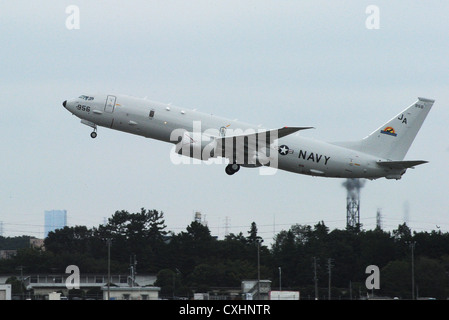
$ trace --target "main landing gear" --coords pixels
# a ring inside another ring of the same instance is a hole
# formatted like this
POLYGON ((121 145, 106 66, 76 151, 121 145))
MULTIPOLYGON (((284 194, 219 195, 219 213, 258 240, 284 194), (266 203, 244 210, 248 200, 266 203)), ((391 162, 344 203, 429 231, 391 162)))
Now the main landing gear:
POLYGON ((235 164, 228 164, 225 169, 225 171, 228 175, 232 175, 240 170, 240 166, 241 165, 233 163, 235 164))

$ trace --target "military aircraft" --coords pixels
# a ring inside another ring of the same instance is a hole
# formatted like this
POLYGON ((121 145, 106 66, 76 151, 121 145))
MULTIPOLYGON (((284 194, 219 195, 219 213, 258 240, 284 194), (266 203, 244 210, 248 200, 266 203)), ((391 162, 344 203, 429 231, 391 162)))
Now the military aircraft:
POLYGON ((403 160, 433 104, 434 100, 419 97, 414 103, 364 138, 356 141, 338 142, 325 142, 304 137, 299 134, 301 130, 311 129, 313 127, 285 127, 273 129, 266 129, 250 124, 180 107, 125 95, 109 94, 97 94, 95 95, 81 95, 77 98, 64 101, 63 106, 70 112, 81 119, 81 123, 94 128, 90 136, 96 139, 98 126, 121 131, 174 144, 174 150, 177 154, 204 161, 220 159, 227 164, 224 171, 229 175, 233 175, 242 167, 269 167, 306 175, 339 178, 358 178, 375 179, 384 177, 388 179, 400 179, 406 170, 428 162, 421 160, 403 160))

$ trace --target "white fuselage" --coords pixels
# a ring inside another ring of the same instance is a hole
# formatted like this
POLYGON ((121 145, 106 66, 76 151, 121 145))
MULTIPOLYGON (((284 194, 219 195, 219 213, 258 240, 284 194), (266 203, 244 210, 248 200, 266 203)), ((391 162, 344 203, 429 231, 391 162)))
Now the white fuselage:
MULTIPOLYGON (((176 144, 179 140, 173 141, 172 132, 177 129, 184 129, 189 132, 194 131, 194 126, 200 124, 202 132, 213 129, 217 132, 233 130, 261 130, 258 126, 215 116, 193 110, 124 95, 85 95, 64 102, 64 107, 82 120, 83 123, 93 127, 96 131, 96 126, 100 126, 176 144)), ((406 170, 381 167, 376 163, 384 159, 333 144, 302 137, 297 133, 279 138, 276 144, 276 152, 281 145, 284 149, 280 149, 277 161, 277 168, 291 172, 315 176, 347 178, 364 178, 373 179, 394 175, 401 176, 406 170)))

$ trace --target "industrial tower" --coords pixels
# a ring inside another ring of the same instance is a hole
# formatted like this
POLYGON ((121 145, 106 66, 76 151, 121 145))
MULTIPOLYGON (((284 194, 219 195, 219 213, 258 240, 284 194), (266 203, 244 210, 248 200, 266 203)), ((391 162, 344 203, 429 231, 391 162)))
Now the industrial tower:
POLYGON ((343 184, 347 191, 347 205, 346 228, 355 228, 360 226, 360 190, 364 185, 365 181, 361 179, 347 179, 343 184))

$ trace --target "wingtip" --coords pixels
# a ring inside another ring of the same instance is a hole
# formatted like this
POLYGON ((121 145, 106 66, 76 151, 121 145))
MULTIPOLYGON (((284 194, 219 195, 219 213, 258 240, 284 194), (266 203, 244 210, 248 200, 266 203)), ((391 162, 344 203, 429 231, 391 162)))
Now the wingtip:
POLYGON ((425 102, 434 103, 435 101, 436 100, 422 97, 418 97, 418 100, 421 101, 425 102))
POLYGON ((283 129, 291 129, 302 130, 311 129, 315 129, 315 127, 294 127, 284 126, 283 129))

